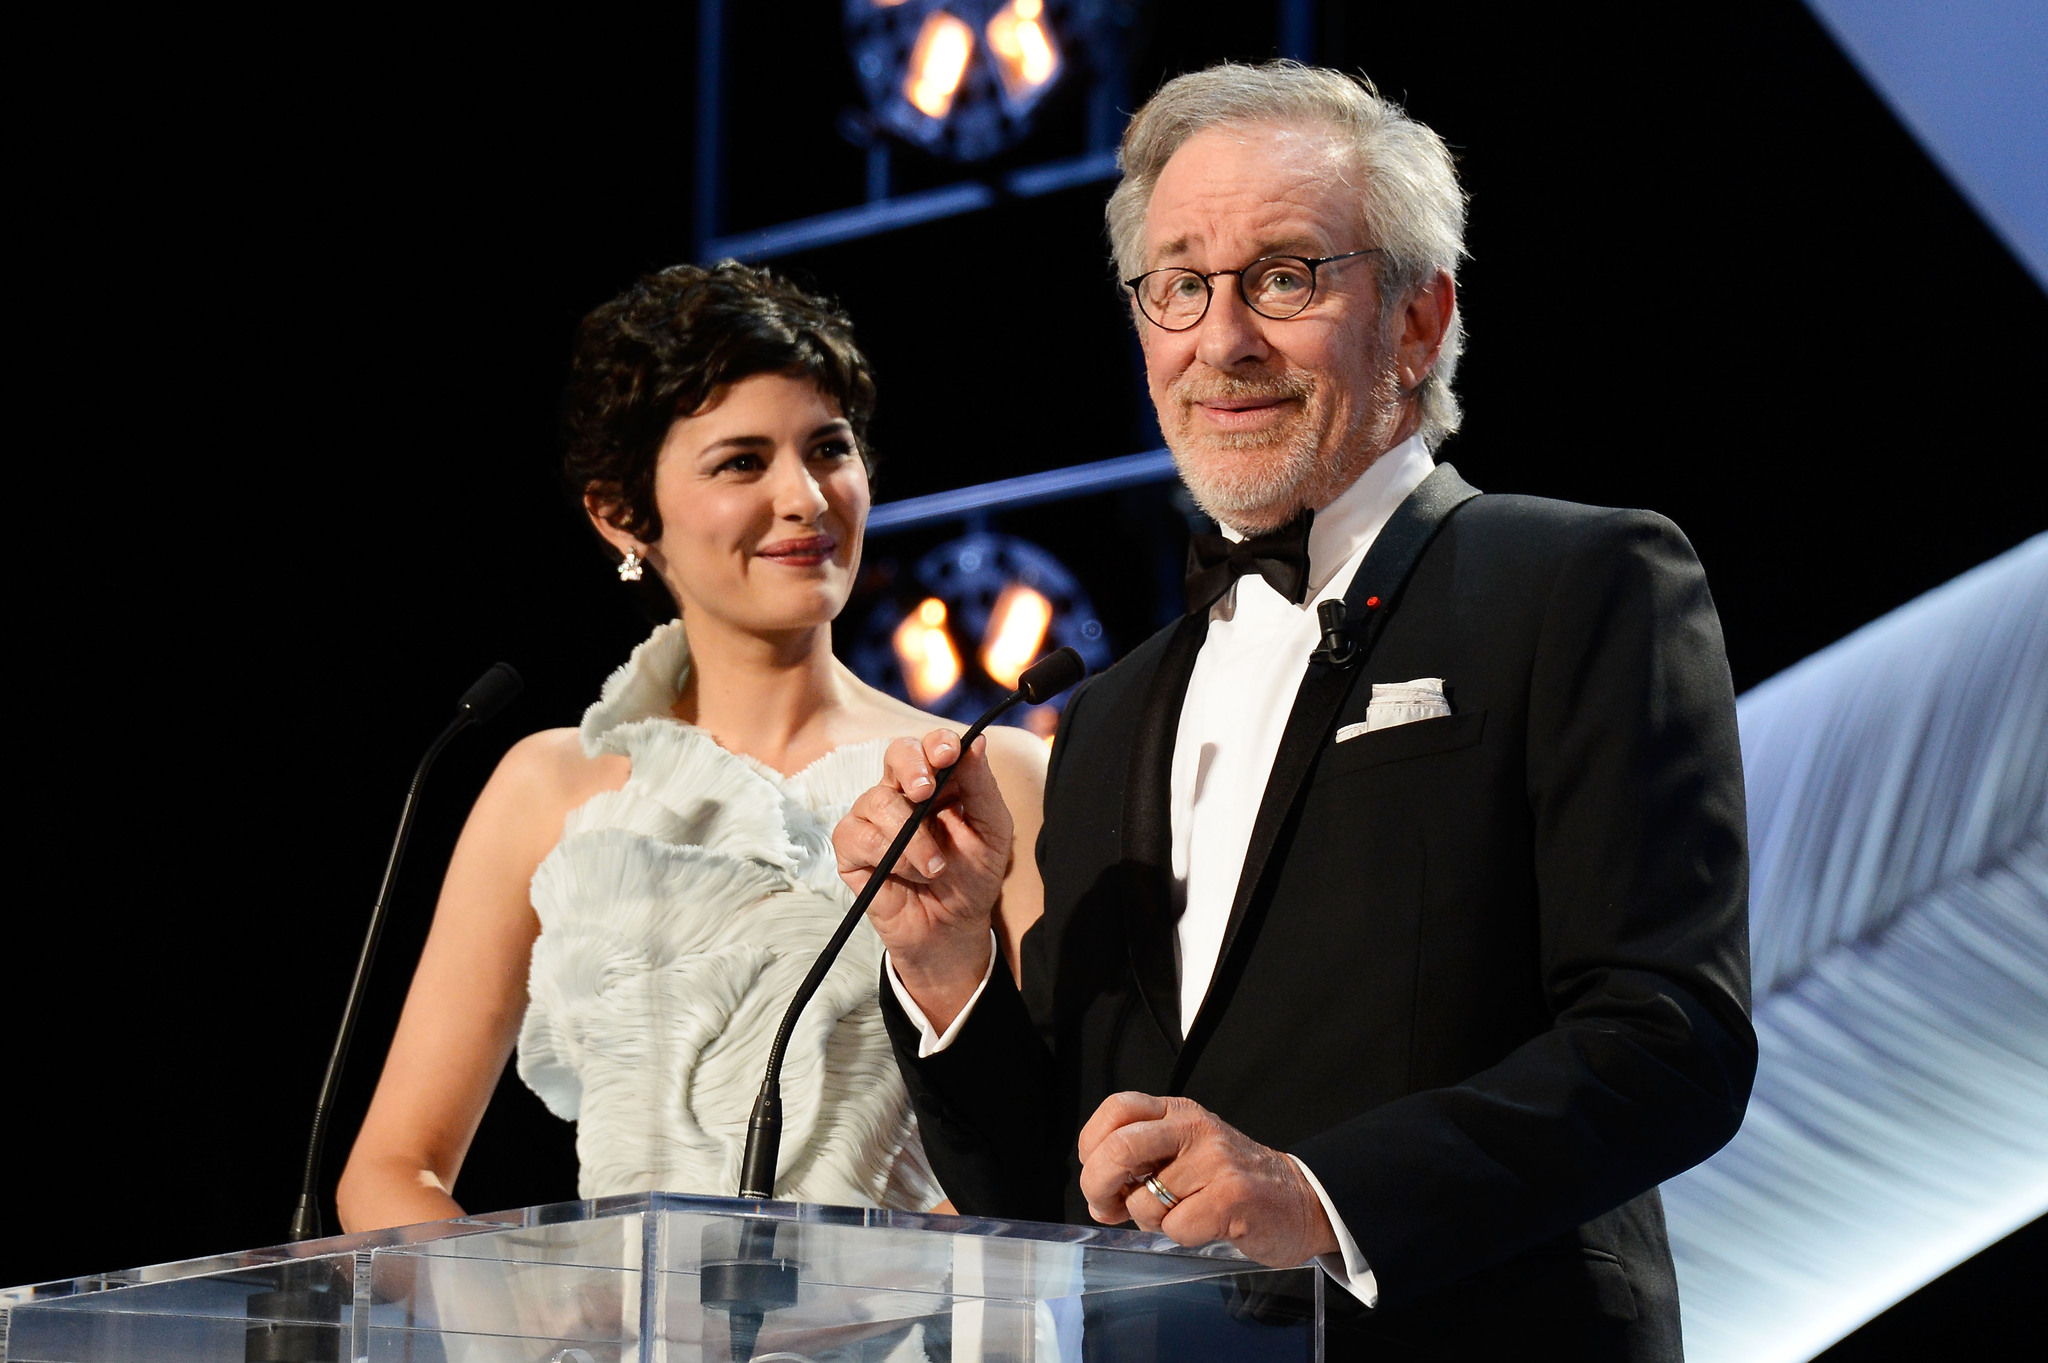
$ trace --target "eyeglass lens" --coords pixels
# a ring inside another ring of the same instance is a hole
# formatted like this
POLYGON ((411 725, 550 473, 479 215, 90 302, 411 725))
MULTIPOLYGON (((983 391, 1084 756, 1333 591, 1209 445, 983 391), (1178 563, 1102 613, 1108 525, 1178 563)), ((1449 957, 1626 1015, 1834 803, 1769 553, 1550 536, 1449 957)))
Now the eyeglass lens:
MULTIPOLYGON (((1241 276, 1243 297, 1254 310, 1274 321, 1295 317, 1307 307, 1314 293, 1313 273, 1305 260, 1287 256, 1263 259, 1246 268, 1241 276)), ((1192 269, 1166 269, 1149 273, 1139 283, 1139 299, 1148 317, 1166 329, 1185 329, 1196 324, 1207 311, 1212 283, 1192 269)))

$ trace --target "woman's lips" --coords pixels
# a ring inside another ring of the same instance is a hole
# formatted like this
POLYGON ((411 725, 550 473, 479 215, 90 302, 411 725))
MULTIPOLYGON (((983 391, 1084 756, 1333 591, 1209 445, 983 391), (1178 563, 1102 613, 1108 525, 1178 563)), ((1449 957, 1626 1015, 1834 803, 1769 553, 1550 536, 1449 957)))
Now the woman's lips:
POLYGON ((829 562, 839 543, 829 534, 782 541, 758 550, 756 556, 787 566, 814 567, 829 562))

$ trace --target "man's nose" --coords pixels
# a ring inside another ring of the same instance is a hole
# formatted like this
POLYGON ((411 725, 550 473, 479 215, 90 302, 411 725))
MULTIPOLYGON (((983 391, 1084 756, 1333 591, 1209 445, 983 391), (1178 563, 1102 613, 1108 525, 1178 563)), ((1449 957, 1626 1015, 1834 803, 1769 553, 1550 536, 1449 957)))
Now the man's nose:
POLYGON ((1269 348, 1260 325, 1261 319, 1245 302, 1234 278, 1226 276, 1213 280, 1213 292, 1208 309, 1197 329, 1197 357, 1210 368, 1225 371, 1263 362, 1269 356, 1269 348))

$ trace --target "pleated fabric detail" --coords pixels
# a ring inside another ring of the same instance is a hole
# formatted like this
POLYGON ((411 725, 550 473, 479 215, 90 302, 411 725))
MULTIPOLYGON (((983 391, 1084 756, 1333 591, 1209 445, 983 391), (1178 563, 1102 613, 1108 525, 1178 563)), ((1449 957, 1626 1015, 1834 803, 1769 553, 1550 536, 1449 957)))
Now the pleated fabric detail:
MULTIPOLYGON (((746 1126, 775 1029, 790 999, 852 900, 836 872, 829 834, 852 801, 880 777, 884 740, 844 745, 793 777, 719 747, 707 734, 670 716, 688 666, 687 640, 679 621, 659 628, 609 680, 578 731, 587 754, 623 754, 633 764, 625 787, 593 798, 568 816, 561 841, 534 874, 531 897, 542 926, 533 950, 517 1071, 553 1112, 578 1123, 579 1195, 593 1197, 651 1190, 729 1195, 736 1189, 746 1126)), ((783 1063, 784 1126, 776 1196, 797 1201, 925 1209, 944 1197, 929 1169, 884 1027, 876 992, 883 947, 863 922, 803 1015, 783 1063)))

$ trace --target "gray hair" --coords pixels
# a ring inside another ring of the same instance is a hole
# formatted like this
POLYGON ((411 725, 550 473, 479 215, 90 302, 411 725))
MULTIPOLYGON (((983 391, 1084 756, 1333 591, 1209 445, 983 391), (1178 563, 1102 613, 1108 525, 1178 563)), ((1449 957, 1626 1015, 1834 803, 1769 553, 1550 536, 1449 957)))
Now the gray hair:
MULTIPOLYGON (((1367 79, 1283 60, 1253 66, 1227 62, 1169 80, 1132 118, 1117 153, 1122 177, 1107 205, 1106 217, 1119 278, 1131 278, 1143 269, 1143 225, 1156 182, 1172 155, 1196 133, 1219 125, 1326 124, 1347 147, 1362 183, 1357 186, 1365 231, 1382 253, 1374 258, 1380 290, 1379 326, 1384 330, 1412 290, 1445 271, 1454 278, 1464 254, 1465 201, 1448 149, 1439 135, 1377 92, 1367 79)), ((1453 312, 1435 365, 1416 388, 1423 437, 1432 447, 1459 428, 1462 413, 1452 383, 1463 342, 1461 308, 1453 312)))

